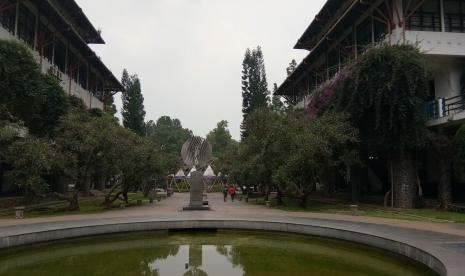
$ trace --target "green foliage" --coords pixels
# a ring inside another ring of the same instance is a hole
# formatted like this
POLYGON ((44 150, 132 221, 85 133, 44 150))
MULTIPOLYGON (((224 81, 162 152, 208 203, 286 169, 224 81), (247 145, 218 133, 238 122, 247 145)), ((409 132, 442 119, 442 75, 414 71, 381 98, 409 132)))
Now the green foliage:
POLYGON ((424 125, 423 105, 428 94, 428 68, 422 54, 414 47, 406 45, 383 45, 377 48, 371 49, 350 67, 350 71, 345 74, 343 79, 340 78, 336 84, 332 84, 332 88, 335 92, 330 104, 330 109, 347 112, 351 115, 352 123, 360 130, 361 138, 373 148, 386 150, 395 149, 410 149, 415 148, 422 144, 424 125))
POLYGON ((123 149, 124 158, 120 158, 120 166, 122 178, 121 185, 123 195, 124 194, 131 190, 144 190, 145 186, 149 185, 153 185, 153 182, 162 182, 166 174, 163 170, 161 156, 159 149, 150 141, 146 139, 132 135, 127 132, 119 135, 122 138, 119 143, 121 149, 123 149))
POLYGON ((49 190, 49 185, 44 177, 52 170, 56 161, 58 160, 57 155, 58 154, 52 146, 47 140, 30 137, 23 139, 19 139, 12 143, 7 152, 6 162, 10 164, 12 169, 6 172, 6 177, 13 183, 28 194, 37 195, 45 192, 49 190))
POLYGON ((144 98, 142 94, 140 81, 137 75, 131 75, 131 77, 125 69, 122 77, 122 84, 124 88, 122 95, 123 109, 122 107, 123 125, 127 128, 142 136, 145 136, 145 123, 144 121, 146 113, 144 107, 144 98))
POLYGON ((112 116, 91 110, 88 111, 74 110, 63 117, 56 138, 56 142, 65 156, 65 160, 62 169, 63 173, 68 177, 76 181, 77 185, 80 190, 88 191, 91 177, 96 174, 110 175, 118 173, 117 160, 124 157, 117 151, 119 150, 117 142, 119 138, 118 131, 121 127, 116 124, 112 116))
POLYGON ((256 110, 248 116, 244 126, 248 134, 238 145, 232 145, 227 148, 224 155, 217 162, 221 165, 217 169, 229 175, 231 180, 243 186, 256 186, 263 191, 267 191, 271 186, 278 187, 281 191, 305 200, 311 192, 315 190, 316 183, 321 181, 322 173, 327 168, 343 169, 359 161, 355 150, 358 139, 358 131, 351 125, 347 115, 339 113, 329 113, 319 118, 311 119, 302 112, 291 112, 287 113, 277 112, 267 108, 256 110))
POLYGON ((278 84, 274 83, 273 88, 273 92, 271 104, 271 107, 274 111, 279 112, 283 112, 287 109, 286 108, 284 104, 281 100, 281 96, 280 96, 276 94, 278 89, 277 85, 278 84))
POLYGON ((219 122, 218 121, 217 127, 211 131, 207 135, 207 139, 211 145, 212 147, 213 152, 213 156, 218 158, 219 157, 223 155, 225 151, 232 142, 233 144, 233 140, 230 133, 228 129, 228 122, 224 120, 223 120, 219 122))
POLYGON ((179 119, 172 119, 168 116, 163 116, 158 119, 156 123, 149 121, 146 125, 148 139, 153 142, 163 155, 164 168, 168 172, 172 173, 178 170, 182 163, 180 156, 182 146, 187 139, 192 136, 192 131, 183 127, 179 119))
POLYGON ((114 96, 109 96, 105 101, 105 106, 104 104, 105 109, 104 111, 109 114, 115 117, 116 116, 117 110, 116 106, 114 102, 114 96))
POLYGON ((358 131, 350 125, 347 115, 328 113, 320 117, 311 120, 306 117, 291 119, 287 125, 287 130, 293 134, 288 137, 291 146, 289 152, 285 155, 283 165, 279 167, 273 176, 274 182, 281 187, 283 191, 296 195, 305 199, 308 194, 316 190, 316 184, 321 181, 322 173, 328 168, 345 168, 357 162, 357 156, 354 145, 358 142, 358 131))
POLYGON ((68 107, 65 93, 55 78, 51 76, 46 76, 41 74, 40 70, 29 49, 17 42, 0 40, 0 91, 2 91, 2 97, 0 97, 0 104, 2 104, 13 114, 24 122, 31 132, 40 136, 51 134, 58 123, 58 118, 65 113, 68 107))
MULTIPOLYGON (((242 96, 243 100, 242 109, 244 120, 245 121, 248 115, 256 109, 268 106, 270 101, 264 61, 263 54, 259 45, 256 49, 247 49, 243 60, 242 81, 242 96)), ((244 138, 246 134, 244 126, 242 127, 242 137, 244 138)))

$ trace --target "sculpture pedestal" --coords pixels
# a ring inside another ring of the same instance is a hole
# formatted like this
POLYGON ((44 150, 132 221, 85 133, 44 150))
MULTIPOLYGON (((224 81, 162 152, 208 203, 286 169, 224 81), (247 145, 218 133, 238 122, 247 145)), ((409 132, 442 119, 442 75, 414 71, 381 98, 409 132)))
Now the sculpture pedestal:
POLYGON ((189 181, 190 183, 190 202, 188 206, 183 207, 183 210, 186 211, 207 210, 210 210, 209 204, 205 205, 204 202, 204 193, 203 174, 201 171, 191 172, 191 177, 189 181))

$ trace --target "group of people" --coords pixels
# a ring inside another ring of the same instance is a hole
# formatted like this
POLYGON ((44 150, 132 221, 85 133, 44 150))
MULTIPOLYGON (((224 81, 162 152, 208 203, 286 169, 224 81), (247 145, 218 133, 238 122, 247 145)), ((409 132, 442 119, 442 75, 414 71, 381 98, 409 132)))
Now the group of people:
POLYGON ((236 195, 237 190, 235 186, 234 185, 230 185, 229 187, 225 185, 223 191, 224 198, 224 202, 228 201, 227 200, 228 194, 230 195, 231 199, 231 200, 233 203, 236 195))

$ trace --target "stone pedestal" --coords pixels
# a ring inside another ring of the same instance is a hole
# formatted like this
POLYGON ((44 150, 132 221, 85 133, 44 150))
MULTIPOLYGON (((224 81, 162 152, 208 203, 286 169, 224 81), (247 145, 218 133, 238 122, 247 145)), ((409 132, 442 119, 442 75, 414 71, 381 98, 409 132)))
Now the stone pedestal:
POLYGON ((25 207, 16 207, 14 208, 15 212, 15 218, 18 219, 24 219, 24 213, 25 207))
POLYGON ((190 185, 190 201, 189 205, 184 207, 183 210, 210 210, 210 207, 208 205, 204 205, 204 199, 203 197, 204 193, 203 174, 201 171, 191 172, 191 177, 189 181, 190 185))

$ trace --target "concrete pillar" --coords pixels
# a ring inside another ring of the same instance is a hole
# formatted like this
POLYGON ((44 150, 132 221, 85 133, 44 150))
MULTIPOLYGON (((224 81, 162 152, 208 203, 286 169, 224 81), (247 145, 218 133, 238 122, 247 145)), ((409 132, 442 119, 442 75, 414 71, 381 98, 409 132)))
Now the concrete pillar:
POLYGON ((403 10, 403 0, 393 0, 392 3, 392 17, 393 27, 391 37, 391 43, 396 44, 401 44, 405 42, 405 18, 403 10))

